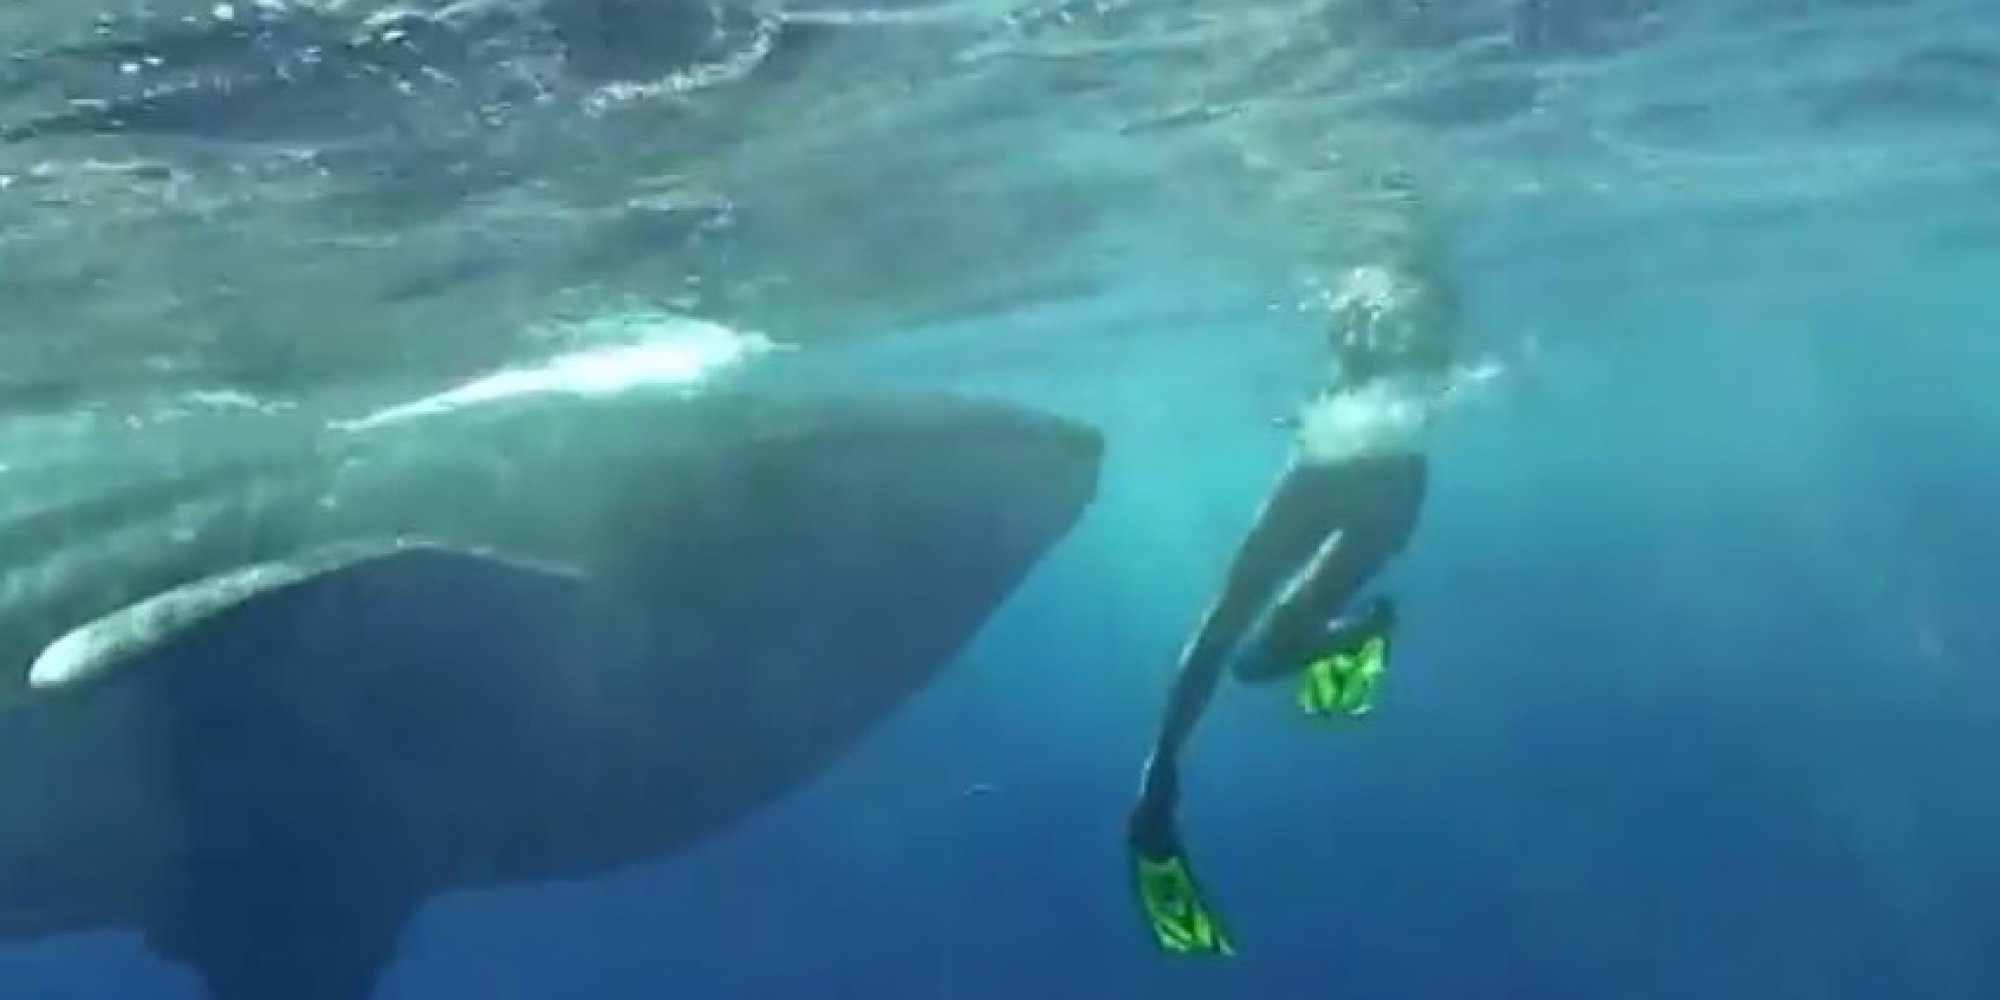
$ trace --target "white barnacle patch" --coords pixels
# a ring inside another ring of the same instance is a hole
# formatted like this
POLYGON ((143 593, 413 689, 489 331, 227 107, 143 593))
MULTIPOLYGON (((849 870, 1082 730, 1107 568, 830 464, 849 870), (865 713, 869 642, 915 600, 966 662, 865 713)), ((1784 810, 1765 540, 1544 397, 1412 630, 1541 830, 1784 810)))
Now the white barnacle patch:
POLYGON ((640 339, 636 342, 592 347, 559 355, 537 365, 502 370, 433 395, 334 424, 342 430, 356 431, 537 394, 606 395, 646 386, 694 389, 778 346, 760 334, 741 332, 719 324, 680 317, 633 317, 640 339))

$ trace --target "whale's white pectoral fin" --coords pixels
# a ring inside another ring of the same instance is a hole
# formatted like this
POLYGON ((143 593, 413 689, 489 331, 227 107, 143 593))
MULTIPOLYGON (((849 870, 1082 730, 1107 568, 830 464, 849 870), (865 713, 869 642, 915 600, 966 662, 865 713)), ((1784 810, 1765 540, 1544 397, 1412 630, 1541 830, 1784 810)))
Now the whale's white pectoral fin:
POLYGON ((242 566, 172 588, 75 627, 47 646, 29 667, 29 686, 44 689, 68 686, 103 675, 174 638, 231 611, 251 606, 279 594, 295 592, 303 585, 354 574, 358 570, 412 562, 475 564, 482 568, 510 570, 569 583, 576 579, 568 571, 514 562, 499 557, 407 540, 384 540, 340 544, 303 552, 290 558, 242 566))

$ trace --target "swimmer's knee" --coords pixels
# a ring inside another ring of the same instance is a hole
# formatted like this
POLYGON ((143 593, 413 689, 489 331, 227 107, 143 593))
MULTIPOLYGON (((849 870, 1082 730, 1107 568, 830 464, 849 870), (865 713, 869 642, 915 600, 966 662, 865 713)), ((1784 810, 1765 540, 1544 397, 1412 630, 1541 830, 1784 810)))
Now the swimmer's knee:
POLYGON ((1302 609, 1286 621, 1274 621, 1249 651, 1231 661, 1232 675, 1242 682, 1256 684, 1295 677, 1313 660, 1336 648, 1351 644, 1360 636, 1394 631, 1396 606, 1393 596, 1382 593, 1356 605, 1325 614, 1305 614, 1302 609))
POLYGON ((1231 661, 1231 673, 1238 681, 1249 684, 1258 684, 1291 678, 1302 670, 1324 636, 1329 621, 1325 618, 1309 621, 1302 617, 1296 622, 1268 627, 1252 645, 1231 661))

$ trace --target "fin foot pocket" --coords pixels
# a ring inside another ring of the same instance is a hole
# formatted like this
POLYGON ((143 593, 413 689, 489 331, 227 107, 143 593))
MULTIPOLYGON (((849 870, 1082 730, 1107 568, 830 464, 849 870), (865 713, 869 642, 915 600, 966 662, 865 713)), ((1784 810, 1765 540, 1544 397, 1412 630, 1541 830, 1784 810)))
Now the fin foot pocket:
POLYGON ((1311 717, 1334 721, 1365 717, 1373 711, 1380 683, 1386 671, 1394 619, 1393 605, 1385 598, 1375 601, 1358 620, 1334 627, 1328 650, 1308 661, 1302 670, 1295 700, 1301 710, 1311 717))

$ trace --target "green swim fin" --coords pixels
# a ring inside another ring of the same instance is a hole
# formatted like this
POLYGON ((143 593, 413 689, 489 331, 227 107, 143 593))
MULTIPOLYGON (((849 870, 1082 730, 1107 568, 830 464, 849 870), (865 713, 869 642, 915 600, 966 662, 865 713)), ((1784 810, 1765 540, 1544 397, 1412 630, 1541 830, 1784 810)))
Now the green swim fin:
POLYGON ((1151 856, 1136 848, 1132 853, 1136 886, 1142 909, 1159 947, 1168 952, 1186 955, 1204 954, 1234 956, 1234 948, 1213 911, 1206 904, 1183 853, 1176 849, 1162 856, 1151 856))
POLYGON ((1354 625, 1349 635, 1342 636, 1328 651, 1308 662, 1302 672, 1296 698, 1297 705, 1309 716, 1335 721, 1345 718, 1361 718, 1372 712, 1378 687, 1386 670, 1393 616, 1390 606, 1384 602, 1354 625))

